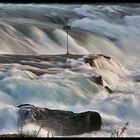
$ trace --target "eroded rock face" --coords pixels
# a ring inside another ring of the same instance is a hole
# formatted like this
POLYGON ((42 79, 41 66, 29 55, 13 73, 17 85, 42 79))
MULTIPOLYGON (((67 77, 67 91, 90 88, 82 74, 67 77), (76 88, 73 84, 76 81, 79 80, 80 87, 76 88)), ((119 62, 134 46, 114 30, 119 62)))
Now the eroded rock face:
POLYGON ((98 76, 94 78, 95 83, 100 85, 103 86, 105 86, 103 84, 103 80, 102 76, 98 76))
POLYGON ((96 131, 101 129, 102 121, 102 119, 99 113, 97 112, 92 111, 88 111, 80 113, 76 113, 69 111, 56 110, 52 110, 45 108, 36 107, 32 105, 28 104, 18 105, 19 109, 19 123, 23 125, 29 123, 35 123, 39 125, 42 125, 42 127, 46 127, 46 128, 51 130, 56 133, 54 134, 57 135, 61 136, 70 135, 76 135, 81 134, 87 132, 96 131))

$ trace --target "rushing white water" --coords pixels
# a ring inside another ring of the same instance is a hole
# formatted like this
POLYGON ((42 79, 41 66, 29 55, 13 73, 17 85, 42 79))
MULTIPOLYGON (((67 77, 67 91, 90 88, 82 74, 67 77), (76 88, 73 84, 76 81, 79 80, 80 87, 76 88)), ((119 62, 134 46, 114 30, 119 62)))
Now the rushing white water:
MULTIPOLYGON (((103 128, 99 131, 78 135, 75 137, 80 137, 84 136, 89 137, 111 137, 111 134, 115 129, 120 130, 124 126, 126 122, 129 122, 128 128, 124 134, 127 137, 140 137, 140 110, 139 112, 140 104, 139 102, 140 98, 140 65, 139 61, 140 47, 139 33, 140 9, 140 4, 126 5, 111 5, 104 4, 100 5, 96 4, 91 5, 81 4, 77 5, 41 4, 43 5, 30 4, 26 5, 22 4, 0 4, 0 54, 12 54, 35 55, 66 54, 66 32, 63 31, 64 19, 67 15, 70 19, 70 24, 72 28, 69 32, 69 52, 73 54, 101 54, 109 56, 111 58, 100 57, 93 60, 94 64, 93 68, 89 64, 85 63, 83 58, 76 59, 69 59, 67 58, 65 62, 39 61, 36 59, 19 61, 11 63, 9 58, 9 62, 5 63, 1 60, 0 67, 0 134, 7 133, 17 133, 18 111, 16 107, 17 106, 23 103, 27 103, 46 108, 67 110, 75 112, 80 112, 89 110, 99 112, 103 120, 103 128), (98 76, 102 76, 104 84, 112 88, 113 94, 109 94, 103 87, 98 85, 93 81, 92 76, 98 76), (45 73, 38 75, 32 71, 37 70, 45 73), (47 65, 52 66, 47 69, 47 65)), ((40 128, 34 124, 33 124, 29 124, 23 127, 24 132, 29 133, 40 128)), ((47 137, 47 129, 42 129, 38 136, 47 137)))

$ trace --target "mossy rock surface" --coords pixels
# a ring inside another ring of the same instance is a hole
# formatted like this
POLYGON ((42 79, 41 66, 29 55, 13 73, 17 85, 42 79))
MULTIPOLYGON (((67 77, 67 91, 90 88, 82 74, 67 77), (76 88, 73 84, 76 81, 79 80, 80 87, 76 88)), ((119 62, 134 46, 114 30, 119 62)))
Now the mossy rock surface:
POLYGON ((37 137, 37 136, 30 134, 2 134, 1 136, 0 134, 0 138, 5 138, 14 137, 12 138, 19 137, 23 138, 26 137, 33 137, 31 138, 37 137))

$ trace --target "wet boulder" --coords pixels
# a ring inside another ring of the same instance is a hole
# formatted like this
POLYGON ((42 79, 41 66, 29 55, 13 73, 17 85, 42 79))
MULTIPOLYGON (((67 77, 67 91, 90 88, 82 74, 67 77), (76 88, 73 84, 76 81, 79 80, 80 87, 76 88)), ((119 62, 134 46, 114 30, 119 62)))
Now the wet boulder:
POLYGON ((19 119, 20 127, 22 124, 22 126, 28 123, 35 123, 42 126, 43 127, 48 129, 53 132, 54 132, 55 137, 57 135, 61 136, 72 135, 76 135, 88 132, 100 130, 101 128, 102 123, 102 119, 99 113, 94 111, 88 111, 79 113, 75 113, 70 111, 57 110, 53 110, 46 108, 35 107, 34 105, 27 104, 23 104, 18 106, 19 110, 19 119))

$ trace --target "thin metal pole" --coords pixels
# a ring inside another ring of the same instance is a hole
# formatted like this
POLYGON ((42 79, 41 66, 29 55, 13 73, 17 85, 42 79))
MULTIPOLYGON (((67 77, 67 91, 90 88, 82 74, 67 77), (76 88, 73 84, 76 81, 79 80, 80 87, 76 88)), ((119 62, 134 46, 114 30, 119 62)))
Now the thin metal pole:
POLYGON ((67 54, 69 54, 68 51, 68 29, 67 32, 67 54))
POLYGON ((66 17, 64 20, 65 20, 65 26, 64 24, 63 29, 66 31, 67 35, 67 51, 66 53, 68 56, 69 52, 68 48, 69 50, 68 45, 68 30, 71 29, 71 26, 68 25, 69 18, 66 17))

